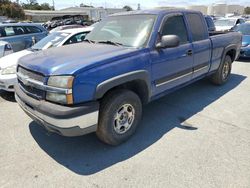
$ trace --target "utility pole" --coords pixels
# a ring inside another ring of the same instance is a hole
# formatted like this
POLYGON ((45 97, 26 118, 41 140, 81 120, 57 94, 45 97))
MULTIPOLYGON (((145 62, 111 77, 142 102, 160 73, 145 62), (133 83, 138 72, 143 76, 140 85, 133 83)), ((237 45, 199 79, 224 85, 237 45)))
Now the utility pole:
POLYGON ((137 9, 137 10, 141 10, 141 6, 139 2, 137 9))
POLYGON ((52 0, 53 11, 54 9, 55 11, 55 4, 54 0, 52 0))

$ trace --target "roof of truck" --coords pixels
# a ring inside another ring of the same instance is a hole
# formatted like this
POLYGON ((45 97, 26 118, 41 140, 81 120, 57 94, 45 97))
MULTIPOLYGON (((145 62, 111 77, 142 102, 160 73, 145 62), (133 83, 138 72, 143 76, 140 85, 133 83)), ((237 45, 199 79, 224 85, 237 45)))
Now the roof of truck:
POLYGON ((116 13, 110 16, 128 15, 145 14, 151 14, 158 15, 170 13, 174 12, 191 13, 201 13, 198 11, 182 9, 170 8, 169 8, 166 8, 162 9, 156 9, 142 10, 130 11, 126 12, 116 13))

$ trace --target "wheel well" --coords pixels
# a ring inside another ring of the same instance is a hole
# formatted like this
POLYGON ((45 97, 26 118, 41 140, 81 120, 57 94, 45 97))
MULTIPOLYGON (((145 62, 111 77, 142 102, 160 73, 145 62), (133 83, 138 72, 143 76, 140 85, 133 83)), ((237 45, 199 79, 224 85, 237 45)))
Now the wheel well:
POLYGON ((234 61, 236 57, 236 50, 234 49, 232 49, 230 50, 225 54, 230 56, 232 61, 234 61))
POLYGON ((147 84, 146 85, 145 81, 141 80, 132 80, 134 81, 127 82, 118 86, 116 86, 108 90, 103 96, 104 97, 110 92, 116 89, 127 89, 132 91, 136 93, 140 98, 143 104, 147 104, 149 101, 149 92, 147 84))

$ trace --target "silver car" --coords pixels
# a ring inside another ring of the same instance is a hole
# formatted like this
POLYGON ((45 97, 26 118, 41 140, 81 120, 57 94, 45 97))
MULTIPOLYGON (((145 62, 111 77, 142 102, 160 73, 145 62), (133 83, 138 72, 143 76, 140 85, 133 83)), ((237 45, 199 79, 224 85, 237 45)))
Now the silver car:
POLYGON ((2 57, 10 54, 14 52, 13 51, 12 47, 9 43, 4 41, 0 41, 0 59, 2 57))

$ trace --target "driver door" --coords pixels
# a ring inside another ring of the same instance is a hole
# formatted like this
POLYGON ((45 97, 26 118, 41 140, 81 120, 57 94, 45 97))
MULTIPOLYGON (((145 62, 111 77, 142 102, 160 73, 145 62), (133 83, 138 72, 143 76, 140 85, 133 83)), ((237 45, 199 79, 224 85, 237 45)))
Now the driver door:
POLYGON ((151 52, 152 64, 152 75, 154 82, 154 95, 160 94, 160 93, 175 87, 186 82, 190 81, 192 77, 193 53, 193 48, 189 38, 186 24, 184 18, 182 14, 175 14, 167 16, 163 23, 160 32, 159 38, 165 35, 177 35, 180 39, 180 46, 172 48, 167 48, 155 49, 151 52))

